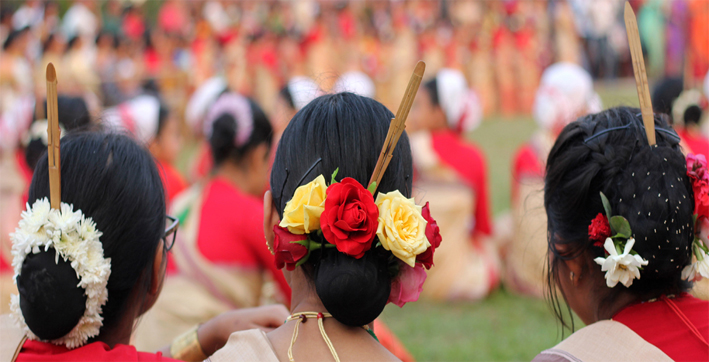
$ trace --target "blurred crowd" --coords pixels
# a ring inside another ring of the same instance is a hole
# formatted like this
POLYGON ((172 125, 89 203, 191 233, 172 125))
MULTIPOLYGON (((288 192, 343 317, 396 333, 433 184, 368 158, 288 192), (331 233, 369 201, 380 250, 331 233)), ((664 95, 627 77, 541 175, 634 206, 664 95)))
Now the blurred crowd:
MULTIPOLYGON (((54 62, 60 76, 59 93, 84 97, 94 117, 105 107, 113 106, 139 95, 147 89, 156 90, 179 119, 192 92, 210 78, 221 76, 231 89, 254 98, 269 113, 273 109, 278 90, 294 76, 310 76, 326 91, 330 91, 340 75, 355 72, 370 94, 391 108, 395 108, 408 80, 408 71, 419 58, 427 61, 429 75, 444 67, 460 69, 480 96, 484 113, 529 113, 542 70, 552 63, 566 61, 582 65, 597 79, 632 75, 622 16, 622 0, 585 1, 581 0, 489 1, 186 1, 182 0, 148 1, 46 1, 30 0, 23 2, 3 2, 0 18, 0 40, 3 44, 0 68, 1 113, 14 112, 5 128, 21 129, 29 121, 26 109, 33 98, 44 94, 44 70, 48 62, 54 62)), ((684 76, 690 83, 703 77, 709 67, 709 6, 704 0, 668 1, 658 0, 630 1, 637 10, 650 76, 684 76)))

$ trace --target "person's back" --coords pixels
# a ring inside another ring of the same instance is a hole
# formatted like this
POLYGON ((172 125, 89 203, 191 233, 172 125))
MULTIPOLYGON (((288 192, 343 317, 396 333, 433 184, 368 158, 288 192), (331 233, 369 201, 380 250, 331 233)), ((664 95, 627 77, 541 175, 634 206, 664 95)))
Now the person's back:
POLYGON ((402 135, 381 181, 375 187, 367 184, 374 170, 393 115, 379 102, 350 93, 338 93, 317 98, 297 113, 283 133, 274 162, 270 180, 271 190, 266 194, 264 208, 264 231, 268 245, 291 287, 291 315, 284 325, 267 334, 251 331, 234 333, 225 347, 212 356, 212 361, 235 360, 296 361, 338 359, 342 361, 393 361, 398 359, 379 343, 370 327, 389 301, 399 306, 418 299, 426 277, 426 270, 432 266, 434 251, 441 241, 436 222, 431 218, 428 206, 417 206, 410 197, 412 165, 408 136, 402 135), (404 232, 393 226, 406 225, 404 232))
POLYGON ((686 160, 679 147, 680 137, 659 117, 655 117, 657 145, 649 146, 638 108, 619 107, 583 117, 563 130, 549 155, 545 180, 545 207, 548 219, 548 249, 550 253, 547 274, 549 296, 557 316, 561 315, 557 286, 565 301, 586 325, 555 347, 538 355, 535 361, 606 360, 672 360, 683 361, 706 360, 709 356, 709 303, 687 294, 696 279, 709 277, 709 261, 706 257, 706 223, 709 216, 707 159, 689 154, 686 160))

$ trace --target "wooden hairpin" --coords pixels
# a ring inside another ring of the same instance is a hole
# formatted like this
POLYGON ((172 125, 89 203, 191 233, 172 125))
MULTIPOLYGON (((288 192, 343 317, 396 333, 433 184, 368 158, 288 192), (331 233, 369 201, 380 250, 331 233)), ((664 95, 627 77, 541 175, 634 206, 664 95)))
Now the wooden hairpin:
POLYGON ((645 66, 636 17, 634 11, 630 5, 626 0, 624 12, 624 17, 631 56, 639 101, 642 116, 649 145, 652 146, 656 144, 654 117, 645 66))
POLYGON ((402 100, 395 116, 391 121, 385 141, 373 173, 368 184, 369 185, 375 184, 373 191, 375 191, 381 180, 392 158, 396 146, 405 128, 405 123, 423 77, 425 70, 425 62, 419 61, 416 66, 407 87, 402 100))
POLYGON ((48 144, 48 165, 50 188, 50 204, 53 209, 60 209, 61 197, 60 139, 61 133, 59 126, 58 117, 57 83, 56 70, 51 62, 47 65, 46 72, 47 96, 48 144))

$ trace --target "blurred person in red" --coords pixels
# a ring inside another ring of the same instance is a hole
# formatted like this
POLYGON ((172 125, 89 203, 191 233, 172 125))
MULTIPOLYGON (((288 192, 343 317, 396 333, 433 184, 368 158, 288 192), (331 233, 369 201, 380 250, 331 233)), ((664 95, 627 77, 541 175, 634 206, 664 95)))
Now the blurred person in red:
POLYGON ((542 298, 544 290, 544 274, 545 258, 547 253, 546 222, 542 198, 543 180, 547 156, 558 135, 567 124, 586 114, 600 111, 602 107, 599 96, 594 92, 592 79, 589 73, 575 63, 561 62, 552 65, 545 70, 535 96, 533 112, 533 116, 539 127, 529 140, 517 150, 512 161, 512 186, 511 195, 512 217, 506 221, 507 225, 497 228, 501 234, 509 230, 511 235, 503 236, 509 243, 504 246, 505 269, 504 280, 507 288, 519 293, 542 298))
POLYGON ((497 286, 499 280, 500 264, 496 249, 490 240, 492 231, 487 166, 484 154, 478 147, 465 141, 463 136, 478 126, 483 115, 477 93, 468 88, 466 79, 460 71, 444 68, 433 78, 421 86, 414 102, 407 127, 412 148, 415 174, 413 190, 426 200, 437 200, 431 211, 436 214, 442 235, 450 244, 441 246, 433 258, 438 270, 430 270, 423 295, 440 300, 472 300, 484 298, 497 286))
POLYGON ((102 119, 105 125, 111 128, 128 131, 137 140, 148 148, 157 162, 165 190, 166 204, 169 208, 175 196, 186 188, 187 184, 184 178, 174 166, 176 160, 182 146, 182 136, 179 129, 179 122, 157 96, 149 94, 144 94, 105 110, 102 119))
POLYGON ((179 331, 207 320, 230 309, 250 307, 276 301, 287 301, 290 290, 281 272, 276 269, 273 258, 265 244, 263 231, 262 194, 267 181, 273 129, 262 109, 251 100, 235 93, 228 92, 221 95, 209 110, 203 126, 203 131, 210 144, 214 162, 214 169, 211 177, 193 186, 173 200, 171 213, 181 219, 181 238, 172 253, 177 272, 170 275, 166 281, 161 298, 150 312, 145 315, 136 333, 139 349, 151 350, 170 341, 179 331))
POLYGON ((690 153, 695 154, 709 155, 709 139, 702 134, 701 127, 703 111, 707 108, 707 100, 698 90, 687 90, 682 92, 672 105, 672 118, 674 122, 674 127, 681 139, 682 151, 686 154, 690 153))

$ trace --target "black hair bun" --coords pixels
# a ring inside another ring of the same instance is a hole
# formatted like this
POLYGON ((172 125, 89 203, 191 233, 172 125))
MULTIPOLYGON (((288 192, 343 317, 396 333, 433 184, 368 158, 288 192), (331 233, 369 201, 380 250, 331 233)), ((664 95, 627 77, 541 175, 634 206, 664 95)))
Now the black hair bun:
POLYGON ((387 267, 387 258, 376 250, 367 252, 362 258, 358 259, 333 250, 326 255, 315 267, 313 278, 317 293, 328 312, 332 314, 335 319, 348 326, 362 326, 370 323, 380 315, 384 308, 390 295, 391 281, 387 267))
POLYGON ((70 332, 78 323, 85 311, 87 298, 83 289, 77 285, 81 282, 70 262, 60 258, 55 262, 56 252, 53 248, 36 254, 28 254, 23 263, 20 275, 17 276, 17 282, 20 298, 20 309, 28 327, 39 339, 50 340, 61 338, 70 332))

